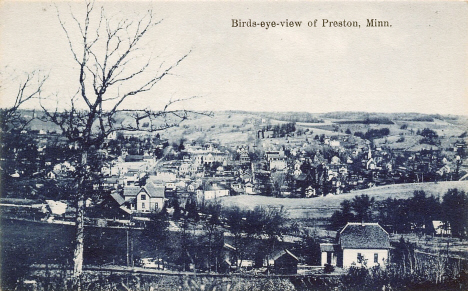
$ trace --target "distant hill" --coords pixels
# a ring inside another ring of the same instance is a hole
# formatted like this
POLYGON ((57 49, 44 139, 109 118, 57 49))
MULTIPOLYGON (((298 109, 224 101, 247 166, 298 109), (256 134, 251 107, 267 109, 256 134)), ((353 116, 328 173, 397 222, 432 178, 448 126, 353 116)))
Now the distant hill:
MULTIPOLYGON (((323 114, 303 112, 263 112, 230 110, 232 111, 215 111, 212 117, 194 115, 178 127, 160 132, 167 138, 177 140, 182 138, 194 140, 199 139, 219 141, 229 144, 231 142, 244 143, 249 139, 255 138, 254 131, 268 124, 295 122, 303 129, 308 129, 315 134, 342 135, 347 131, 352 133, 359 132, 365 133, 369 128, 378 128, 386 127, 390 129, 390 136, 377 143, 390 143, 399 148, 407 148, 418 143, 419 137, 413 134, 425 128, 430 128, 437 131, 438 135, 445 138, 442 143, 444 147, 449 146, 453 138, 457 138, 468 131, 468 116, 435 115, 416 113, 381 113, 359 112, 332 112, 323 114), (401 134, 405 136, 404 141, 399 141, 401 134)), ((37 130, 41 129, 51 132, 60 132, 60 128, 51 122, 43 122, 39 119, 35 119, 29 124, 30 129, 37 130)), ((40 118, 44 116, 43 110, 21 110, 23 115, 29 117, 35 116, 40 118)), ((115 116, 116 123, 125 123, 131 121, 131 112, 115 116)), ((146 124, 143 119, 140 124, 146 124)))
POLYGON ((322 114, 319 116, 323 118, 340 119, 361 120, 377 118, 381 118, 394 119, 404 121, 422 121, 431 122, 436 119, 443 120, 454 120, 458 118, 458 116, 449 115, 431 114, 418 113, 414 112, 394 113, 378 113, 359 111, 356 112, 352 111, 348 112, 339 111, 335 112, 331 112, 322 114))
POLYGON ((306 112, 261 112, 239 111, 227 111, 230 112, 235 113, 250 114, 260 116, 263 118, 272 119, 289 122, 295 122, 316 123, 324 123, 323 119, 319 118, 319 114, 310 113, 306 112))

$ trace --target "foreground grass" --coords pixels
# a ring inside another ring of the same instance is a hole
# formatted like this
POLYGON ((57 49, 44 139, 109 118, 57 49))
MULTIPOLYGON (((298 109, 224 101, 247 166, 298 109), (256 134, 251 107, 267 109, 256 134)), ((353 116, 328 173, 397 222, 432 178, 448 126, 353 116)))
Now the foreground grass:
MULTIPOLYGON (((244 290, 265 291, 282 290, 288 291, 297 290, 410 290, 465 290, 468 286, 468 277, 465 271, 453 276, 444 276, 439 280, 431 280, 428 272, 418 268, 411 272, 407 272, 395 265, 390 265, 385 269, 375 268, 371 269, 352 267, 344 273, 337 275, 306 276, 256 277, 248 277, 240 275, 223 275, 219 276, 203 275, 177 275, 173 276, 163 275, 146 275, 127 273, 92 272, 86 271, 82 277, 81 290, 152 290, 202 290, 206 291, 223 290, 228 291, 235 290, 239 291, 244 290)), ((15 286, 14 290, 76 290, 76 286, 71 283, 68 276, 59 273, 41 271, 33 274, 15 286)))

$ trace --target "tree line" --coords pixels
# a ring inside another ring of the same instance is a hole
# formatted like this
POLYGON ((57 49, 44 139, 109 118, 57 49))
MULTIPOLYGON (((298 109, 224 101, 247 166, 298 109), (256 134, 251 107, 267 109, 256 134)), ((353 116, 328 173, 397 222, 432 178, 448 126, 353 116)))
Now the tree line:
POLYGON ((436 220, 442 221, 446 230, 451 230, 451 236, 462 238, 467 238, 468 230, 468 214, 466 210, 468 206, 468 196, 463 190, 455 189, 449 189, 443 196, 441 201, 438 197, 428 196, 423 190, 416 190, 411 198, 407 199, 403 199, 389 198, 385 200, 377 202, 372 198, 364 194, 356 197, 351 200, 344 200, 340 206, 340 210, 335 211, 331 218, 331 227, 336 228, 343 226, 348 222, 366 222, 377 221, 391 232, 398 233, 404 233, 415 232, 431 234, 435 231, 432 222, 436 220))
POLYGON ((354 133, 354 136, 361 137, 359 138, 370 140, 375 139, 382 138, 390 134, 390 130, 387 128, 383 128, 379 129, 370 129, 365 133, 358 131, 354 133))
POLYGON ((275 125, 269 125, 264 128, 265 130, 269 131, 273 131, 273 138, 284 137, 289 134, 296 131, 296 127, 294 122, 290 122, 292 123, 287 123, 275 125))

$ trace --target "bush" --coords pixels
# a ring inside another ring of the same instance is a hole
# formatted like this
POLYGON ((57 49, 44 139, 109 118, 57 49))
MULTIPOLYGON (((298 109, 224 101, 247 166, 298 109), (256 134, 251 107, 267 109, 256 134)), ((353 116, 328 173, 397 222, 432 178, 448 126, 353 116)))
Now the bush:
POLYGON ((335 267, 333 265, 329 264, 325 264, 324 268, 324 272, 326 273, 330 273, 334 271, 335 269, 335 267))

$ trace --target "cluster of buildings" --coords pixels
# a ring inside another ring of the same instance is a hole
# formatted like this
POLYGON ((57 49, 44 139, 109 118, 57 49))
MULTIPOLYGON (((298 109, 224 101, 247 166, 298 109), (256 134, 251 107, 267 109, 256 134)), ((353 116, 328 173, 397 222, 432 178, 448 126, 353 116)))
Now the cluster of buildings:
MULTIPOLYGON (((121 208, 128 212, 151 212, 162 208, 166 200, 177 199, 183 206, 189 199, 202 204, 207 201, 231 195, 261 195, 281 197, 313 197, 331 194, 339 194, 353 190, 388 184, 459 179, 458 173, 464 160, 458 155, 448 155, 438 147, 415 150, 398 150, 387 147, 373 146, 363 140, 344 135, 313 137, 304 133, 299 138, 293 131, 283 138, 271 138, 271 132, 262 130, 256 133, 256 138, 248 143, 222 146, 211 142, 204 143, 188 142, 173 146, 158 137, 134 135, 110 138, 108 148, 97 152, 95 156, 104 162, 100 166, 101 180, 94 185, 96 190, 105 190, 112 193, 121 208)), ((67 158, 66 154, 59 157, 51 149, 52 139, 56 148, 64 147, 73 153, 77 145, 69 145, 60 135, 37 132, 32 135, 36 137, 37 145, 30 144, 36 154, 35 175, 44 176, 48 180, 70 178, 76 169, 76 162, 67 158)), ((466 143, 462 141, 454 144, 454 149, 457 153, 466 148, 466 143)), ((14 178, 19 178, 23 173, 19 168, 9 175, 14 178)), ((19 148, 15 155, 19 157, 19 148)))
POLYGON ((437 179, 450 179, 450 175, 456 171, 456 161, 450 161, 442 155, 439 149, 414 152, 388 149, 368 145, 346 149, 341 147, 347 140, 325 138, 321 145, 329 148, 328 152, 317 150, 309 153, 303 149, 310 144, 271 147, 267 150, 260 151, 256 145, 239 145, 229 149, 213 143, 197 145, 193 143, 185 145, 183 150, 171 149, 168 154, 159 159, 150 155, 129 155, 125 153, 116 159, 105 164, 100 172, 104 176, 101 186, 114 190, 122 197, 123 205, 130 211, 149 212, 163 208, 164 202, 176 197, 183 206, 190 199, 202 204, 210 200, 232 195, 261 195, 283 197, 312 197, 347 192, 354 189, 361 189, 381 185, 408 182, 433 181, 437 179))

